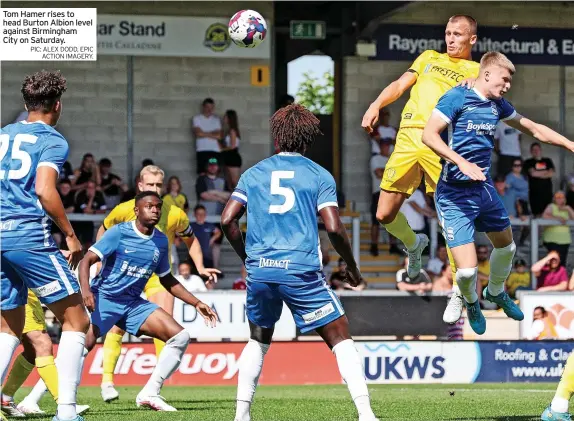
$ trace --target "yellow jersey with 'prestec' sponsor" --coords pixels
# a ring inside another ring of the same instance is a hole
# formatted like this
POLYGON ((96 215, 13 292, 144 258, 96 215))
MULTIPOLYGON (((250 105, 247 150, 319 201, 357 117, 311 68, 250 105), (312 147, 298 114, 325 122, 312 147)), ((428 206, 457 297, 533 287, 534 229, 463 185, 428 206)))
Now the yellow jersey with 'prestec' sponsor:
POLYGON ((400 127, 405 128, 409 127, 424 128, 439 99, 449 90, 466 78, 478 76, 479 63, 462 59, 450 58, 447 53, 442 54, 432 50, 426 50, 414 61, 408 70, 417 74, 417 80, 411 90, 410 97, 402 112, 400 127))

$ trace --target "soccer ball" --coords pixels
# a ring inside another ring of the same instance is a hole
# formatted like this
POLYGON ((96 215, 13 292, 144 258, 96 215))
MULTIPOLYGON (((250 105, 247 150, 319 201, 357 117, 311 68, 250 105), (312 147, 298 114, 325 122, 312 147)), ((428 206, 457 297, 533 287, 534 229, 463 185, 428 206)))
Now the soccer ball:
POLYGON ((258 12, 251 10, 242 10, 233 15, 229 22, 229 33, 230 37, 236 45, 245 48, 254 48, 260 44, 265 38, 267 31, 267 25, 263 17, 258 12))

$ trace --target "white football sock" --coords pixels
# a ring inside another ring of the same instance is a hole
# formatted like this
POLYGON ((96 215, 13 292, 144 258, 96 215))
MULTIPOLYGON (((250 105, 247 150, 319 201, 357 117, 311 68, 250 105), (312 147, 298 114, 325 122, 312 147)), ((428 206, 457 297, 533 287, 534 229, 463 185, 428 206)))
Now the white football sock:
POLYGON ((478 299, 478 295, 476 290, 477 284, 476 285, 478 274, 478 268, 477 267, 473 268, 462 268, 457 269, 456 275, 456 279, 458 287, 466 302, 469 303, 475 303, 478 299))
POLYGON ((552 401, 551 406, 552 411, 562 413, 567 413, 569 410, 569 400, 562 398, 558 397, 554 397, 552 401))
POLYGON ((352 339, 346 339, 334 346, 332 350, 336 357, 340 373, 342 377, 347 384, 349 391, 358 411, 359 417, 375 418, 370 403, 369 393, 364 375, 364 367, 360 356, 356 348, 352 339))
POLYGON ((59 419, 64 420, 74 419, 77 417, 76 408, 76 396, 77 390, 80 380, 80 371, 83 360, 83 355, 85 348, 85 344, 86 334, 82 332, 68 331, 62 332, 58 352, 58 357, 56 361, 56 365, 58 372, 59 391, 57 415, 59 419))
POLYGON ((253 398, 263 366, 264 356, 268 352, 270 345, 261 343, 251 338, 243 350, 239 360, 238 382, 237 397, 236 420, 241 421, 250 421, 250 409, 253 398))
POLYGON ((8 371, 14 352, 18 346, 20 342, 17 337, 7 333, 1 332, 0 337, 0 389, 4 381, 8 371))
POLYGON ((490 258, 490 273, 488 287, 488 291, 491 295, 496 296, 504 292, 504 284, 508 277, 512 269, 512 263, 516 250, 516 246, 514 242, 503 248, 493 248, 490 258))
POLYGON ((182 357, 188 346, 191 338, 187 330, 183 330, 167 341, 159 356, 156 366, 148 381, 140 393, 142 396, 155 396, 159 395, 162 387, 165 380, 171 376, 180 365, 182 357))
POLYGON ((45 384, 41 377, 33 388, 31 392, 24 398, 24 401, 26 401, 26 403, 36 404, 37 405, 43 396, 47 391, 46 385, 45 384))

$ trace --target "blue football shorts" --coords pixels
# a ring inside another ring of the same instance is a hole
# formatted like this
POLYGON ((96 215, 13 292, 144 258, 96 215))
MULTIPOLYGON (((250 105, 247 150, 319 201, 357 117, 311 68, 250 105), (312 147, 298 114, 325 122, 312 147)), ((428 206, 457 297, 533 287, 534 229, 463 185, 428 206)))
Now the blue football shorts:
POLYGON ((295 282, 291 281, 283 283, 253 281, 247 280, 247 295, 246 310, 248 319, 256 325, 265 328, 272 328, 280 318, 284 302, 291 311, 297 326, 303 333, 322 327, 344 315, 344 310, 338 297, 326 283, 324 277, 316 277, 295 282))
POLYGON ((48 246, 43 248, 28 250, 6 250, 1 252, 0 280, 1 298, 1 310, 8 310, 27 304, 28 288, 34 293, 43 304, 50 304, 61 300, 79 291, 80 287, 75 275, 71 271, 66 260, 58 248, 54 246, 48 246))
POLYGON ((436 210, 447 244, 451 248, 474 242, 475 231, 488 233, 493 232, 501 232, 507 229, 511 224, 506 210, 494 187, 489 182, 456 184, 452 183, 446 183, 439 181, 435 195, 436 210))

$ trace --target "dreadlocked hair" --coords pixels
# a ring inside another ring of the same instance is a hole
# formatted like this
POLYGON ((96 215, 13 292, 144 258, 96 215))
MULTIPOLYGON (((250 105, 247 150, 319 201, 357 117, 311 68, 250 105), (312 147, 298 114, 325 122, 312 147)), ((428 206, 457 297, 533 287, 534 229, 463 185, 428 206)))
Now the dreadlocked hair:
POLYGON ((59 71, 53 72, 42 70, 26 77, 23 82, 21 92, 28 111, 36 111, 41 110, 46 113, 51 111, 55 104, 66 90, 66 80, 59 71))
POLYGON ((312 145, 315 140, 316 136, 323 134, 319 128, 320 121, 315 115, 300 104, 291 104, 280 109, 270 118, 270 124, 272 137, 277 143, 281 151, 286 152, 302 152, 312 145))

